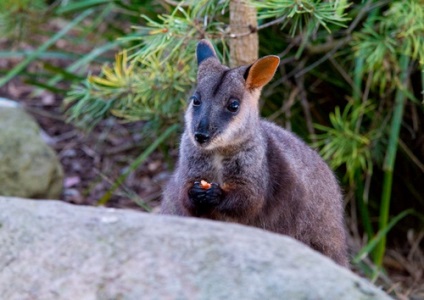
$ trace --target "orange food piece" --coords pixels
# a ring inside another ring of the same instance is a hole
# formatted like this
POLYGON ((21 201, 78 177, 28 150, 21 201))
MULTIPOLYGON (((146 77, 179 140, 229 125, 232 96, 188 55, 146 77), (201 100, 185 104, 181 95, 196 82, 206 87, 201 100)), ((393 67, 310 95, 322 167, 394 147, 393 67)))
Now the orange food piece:
POLYGON ((203 189, 207 189, 211 188, 211 184, 204 180, 201 180, 200 183, 200 187, 203 189))

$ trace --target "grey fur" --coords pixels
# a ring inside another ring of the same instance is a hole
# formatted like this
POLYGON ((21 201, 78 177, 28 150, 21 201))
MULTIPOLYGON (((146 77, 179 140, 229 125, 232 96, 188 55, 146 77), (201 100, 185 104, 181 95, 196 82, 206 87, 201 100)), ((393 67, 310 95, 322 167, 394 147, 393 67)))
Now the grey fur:
POLYGON ((196 109, 191 102, 185 114, 186 126, 181 141, 180 156, 176 170, 164 192, 161 213, 184 216, 194 216, 249 225, 291 236, 328 256, 341 265, 348 266, 345 231, 343 221, 342 195, 335 176, 319 155, 293 134, 259 117, 258 104, 260 89, 246 89, 244 77, 247 67, 231 69, 220 64, 216 56, 205 59, 199 66, 196 95, 201 98, 202 105, 196 109), (219 184, 224 194, 221 202, 208 213, 197 216, 191 209, 192 204, 187 193, 193 187, 194 181, 205 180, 219 184), (211 139, 207 144, 198 145, 193 136, 202 120, 211 139), (231 116, 225 110, 226 105, 231 98, 238 98, 241 103, 239 112, 231 116), (215 89, 219 83, 219 91, 215 89), (225 73, 224 81, 220 82, 225 73))

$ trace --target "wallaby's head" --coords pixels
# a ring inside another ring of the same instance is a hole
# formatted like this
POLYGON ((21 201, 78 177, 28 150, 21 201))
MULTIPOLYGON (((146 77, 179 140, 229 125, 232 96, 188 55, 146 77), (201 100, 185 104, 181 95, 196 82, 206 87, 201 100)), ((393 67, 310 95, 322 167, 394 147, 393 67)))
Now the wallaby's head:
POLYGON ((243 66, 231 69, 219 62, 213 47, 207 40, 203 40, 198 43, 196 52, 198 65, 197 86, 194 93, 191 97, 189 105, 185 115, 186 129, 193 143, 201 149, 210 150, 221 148, 234 147, 252 137, 259 120, 258 104, 261 88, 272 79, 279 64, 279 58, 275 56, 267 56, 260 59, 248 66, 243 66))

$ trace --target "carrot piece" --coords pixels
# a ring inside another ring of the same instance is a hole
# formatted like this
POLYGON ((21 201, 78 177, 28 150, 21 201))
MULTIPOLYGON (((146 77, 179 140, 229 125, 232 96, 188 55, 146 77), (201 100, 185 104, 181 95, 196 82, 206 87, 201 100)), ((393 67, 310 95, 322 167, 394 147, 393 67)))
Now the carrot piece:
POLYGON ((201 180, 200 183, 200 187, 203 189, 209 189, 211 188, 211 184, 204 180, 201 180))

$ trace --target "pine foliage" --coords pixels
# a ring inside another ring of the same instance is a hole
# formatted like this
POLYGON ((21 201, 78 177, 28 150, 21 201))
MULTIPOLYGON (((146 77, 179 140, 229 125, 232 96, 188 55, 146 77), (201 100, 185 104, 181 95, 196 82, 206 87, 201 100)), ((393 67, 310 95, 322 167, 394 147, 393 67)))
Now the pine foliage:
MULTIPOLYGON (((110 114, 129 120, 144 120, 154 124, 154 128, 161 128, 179 119, 195 79, 195 70, 194 47, 199 39, 208 38, 218 46, 218 54, 223 62, 227 63, 229 53, 227 42, 230 37, 228 17, 229 0, 215 1, 183 1, 169 14, 160 15, 156 21, 146 16, 142 17, 147 21, 145 26, 134 26, 135 32, 121 39, 132 44, 125 53, 118 55, 113 68, 105 66, 99 76, 90 76, 83 86, 75 86, 66 101, 72 106, 69 111, 72 121, 86 127, 93 126, 100 120, 110 114), (131 70, 127 73, 115 71, 124 70, 131 70)), ((300 1, 294 6, 291 1, 275 1, 253 2, 258 8, 258 18, 266 19, 284 16, 292 34, 300 31, 307 23, 310 30, 315 30, 321 25, 328 29, 327 24, 342 25, 347 19, 343 12, 347 6, 344 2, 321 3, 320 1, 300 1), (280 10, 269 10, 273 6, 283 8, 280 10)))
POLYGON ((41 23, 42 16, 44 15, 46 6, 45 1, 41 0, 0 0, 0 31, 2 32, 2 36, 9 36, 20 39, 24 37, 26 32, 25 29, 41 23))

